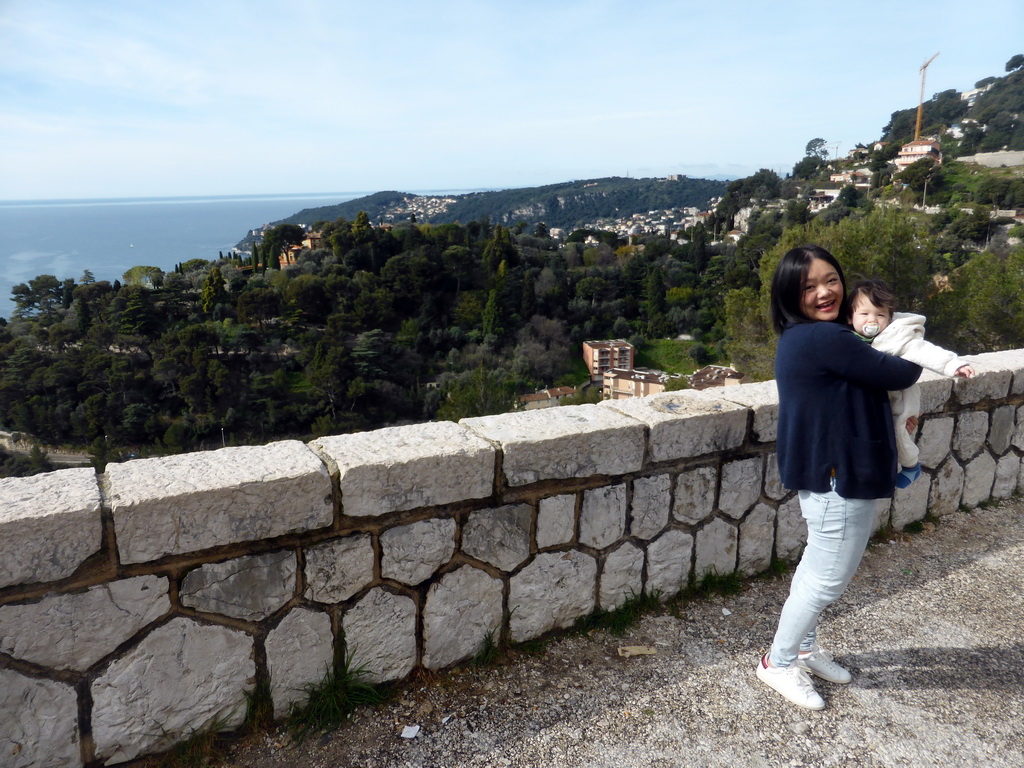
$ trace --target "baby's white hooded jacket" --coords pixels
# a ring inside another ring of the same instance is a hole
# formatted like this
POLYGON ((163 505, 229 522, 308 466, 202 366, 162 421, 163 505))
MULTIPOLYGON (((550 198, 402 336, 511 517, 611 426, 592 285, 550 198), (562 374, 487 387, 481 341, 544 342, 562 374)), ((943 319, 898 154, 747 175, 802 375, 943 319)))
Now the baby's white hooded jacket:
MULTIPOLYGON (((919 314, 895 312, 890 324, 871 340, 872 346, 879 351, 899 357, 942 375, 953 376, 958 369, 968 363, 952 352, 924 340, 925 317, 919 314)), ((906 389, 889 393, 896 435, 899 463, 905 467, 912 467, 919 462, 919 452, 912 436, 905 429, 907 419, 920 414, 920 389, 917 383, 906 389)))

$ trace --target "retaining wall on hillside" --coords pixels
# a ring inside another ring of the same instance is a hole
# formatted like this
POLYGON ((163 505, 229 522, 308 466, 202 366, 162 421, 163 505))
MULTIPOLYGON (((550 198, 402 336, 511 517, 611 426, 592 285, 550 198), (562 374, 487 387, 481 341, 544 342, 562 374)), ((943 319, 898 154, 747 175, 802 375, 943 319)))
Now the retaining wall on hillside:
POLYGON ((1024 151, 1007 151, 999 151, 960 157, 956 159, 963 162, 975 163, 987 167, 997 168, 1000 167, 1011 167, 1024 165, 1024 151))
MULTIPOLYGON (((237 728, 245 718, 247 692, 266 682, 279 718, 323 677, 337 651, 347 654, 376 681, 401 679, 418 667, 437 670, 472 657, 488 638, 525 641, 568 625, 597 609, 614 609, 632 595, 657 591, 667 598, 707 572, 756 574, 775 558, 795 559, 803 543, 803 526, 795 496, 780 486, 774 453, 777 405, 774 381, 720 389, 395 428, 302 442, 292 441, 112 464, 99 476, 86 468, 0 481, 0 765, 14 767, 116 764, 163 749, 209 727, 237 728)), ((1013 494, 1021 485, 1024 442, 1024 350, 972 357, 980 375, 966 382, 922 375, 921 479, 879 507, 879 524, 896 526, 1013 494)))

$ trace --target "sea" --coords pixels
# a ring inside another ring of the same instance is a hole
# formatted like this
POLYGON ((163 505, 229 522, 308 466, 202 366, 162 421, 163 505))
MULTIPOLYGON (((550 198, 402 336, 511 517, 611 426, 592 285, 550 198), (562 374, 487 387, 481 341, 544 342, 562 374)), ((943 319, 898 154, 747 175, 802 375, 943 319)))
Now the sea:
POLYGON ((15 306, 11 297, 11 288, 46 273, 61 280, 72 278, 79 281, 86 269, 98 280, 118 280, 133 266, 154 266, 170 272, 176 264, 195 258, 216 259, 220 253, 227 254, 252 230, 288 217, 304 209, 334 205, 369 194, 369 192, 345 192, 280 195, 204 196, 78 200, 0 201, 0 316, 10 319, 15 306))

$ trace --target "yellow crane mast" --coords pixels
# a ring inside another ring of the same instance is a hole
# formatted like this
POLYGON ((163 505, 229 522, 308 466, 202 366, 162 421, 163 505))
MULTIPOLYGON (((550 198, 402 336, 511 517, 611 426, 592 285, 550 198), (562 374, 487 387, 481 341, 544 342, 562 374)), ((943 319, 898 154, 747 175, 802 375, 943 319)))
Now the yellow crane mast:
POLYGON ((916 142, 920 137, 920 133, 923 110, 923 103, 925 83, 926 70, 929 65, 940 54, 937 51, 933 56, 922 65, 920 69, 921 77, 921 82, 919 100, 919 104, 917 112, 914 139, 916 142))

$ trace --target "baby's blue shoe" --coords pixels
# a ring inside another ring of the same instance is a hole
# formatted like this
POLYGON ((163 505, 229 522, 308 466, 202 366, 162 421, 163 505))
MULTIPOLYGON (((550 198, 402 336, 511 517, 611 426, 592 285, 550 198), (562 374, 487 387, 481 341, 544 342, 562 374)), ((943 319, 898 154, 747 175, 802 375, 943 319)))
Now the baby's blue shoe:
POLYGON ((921 471, 920 462, 911 467, 902 467, 896 478, 896 488, 906 488, 917 479, 921 476, 921 471))

